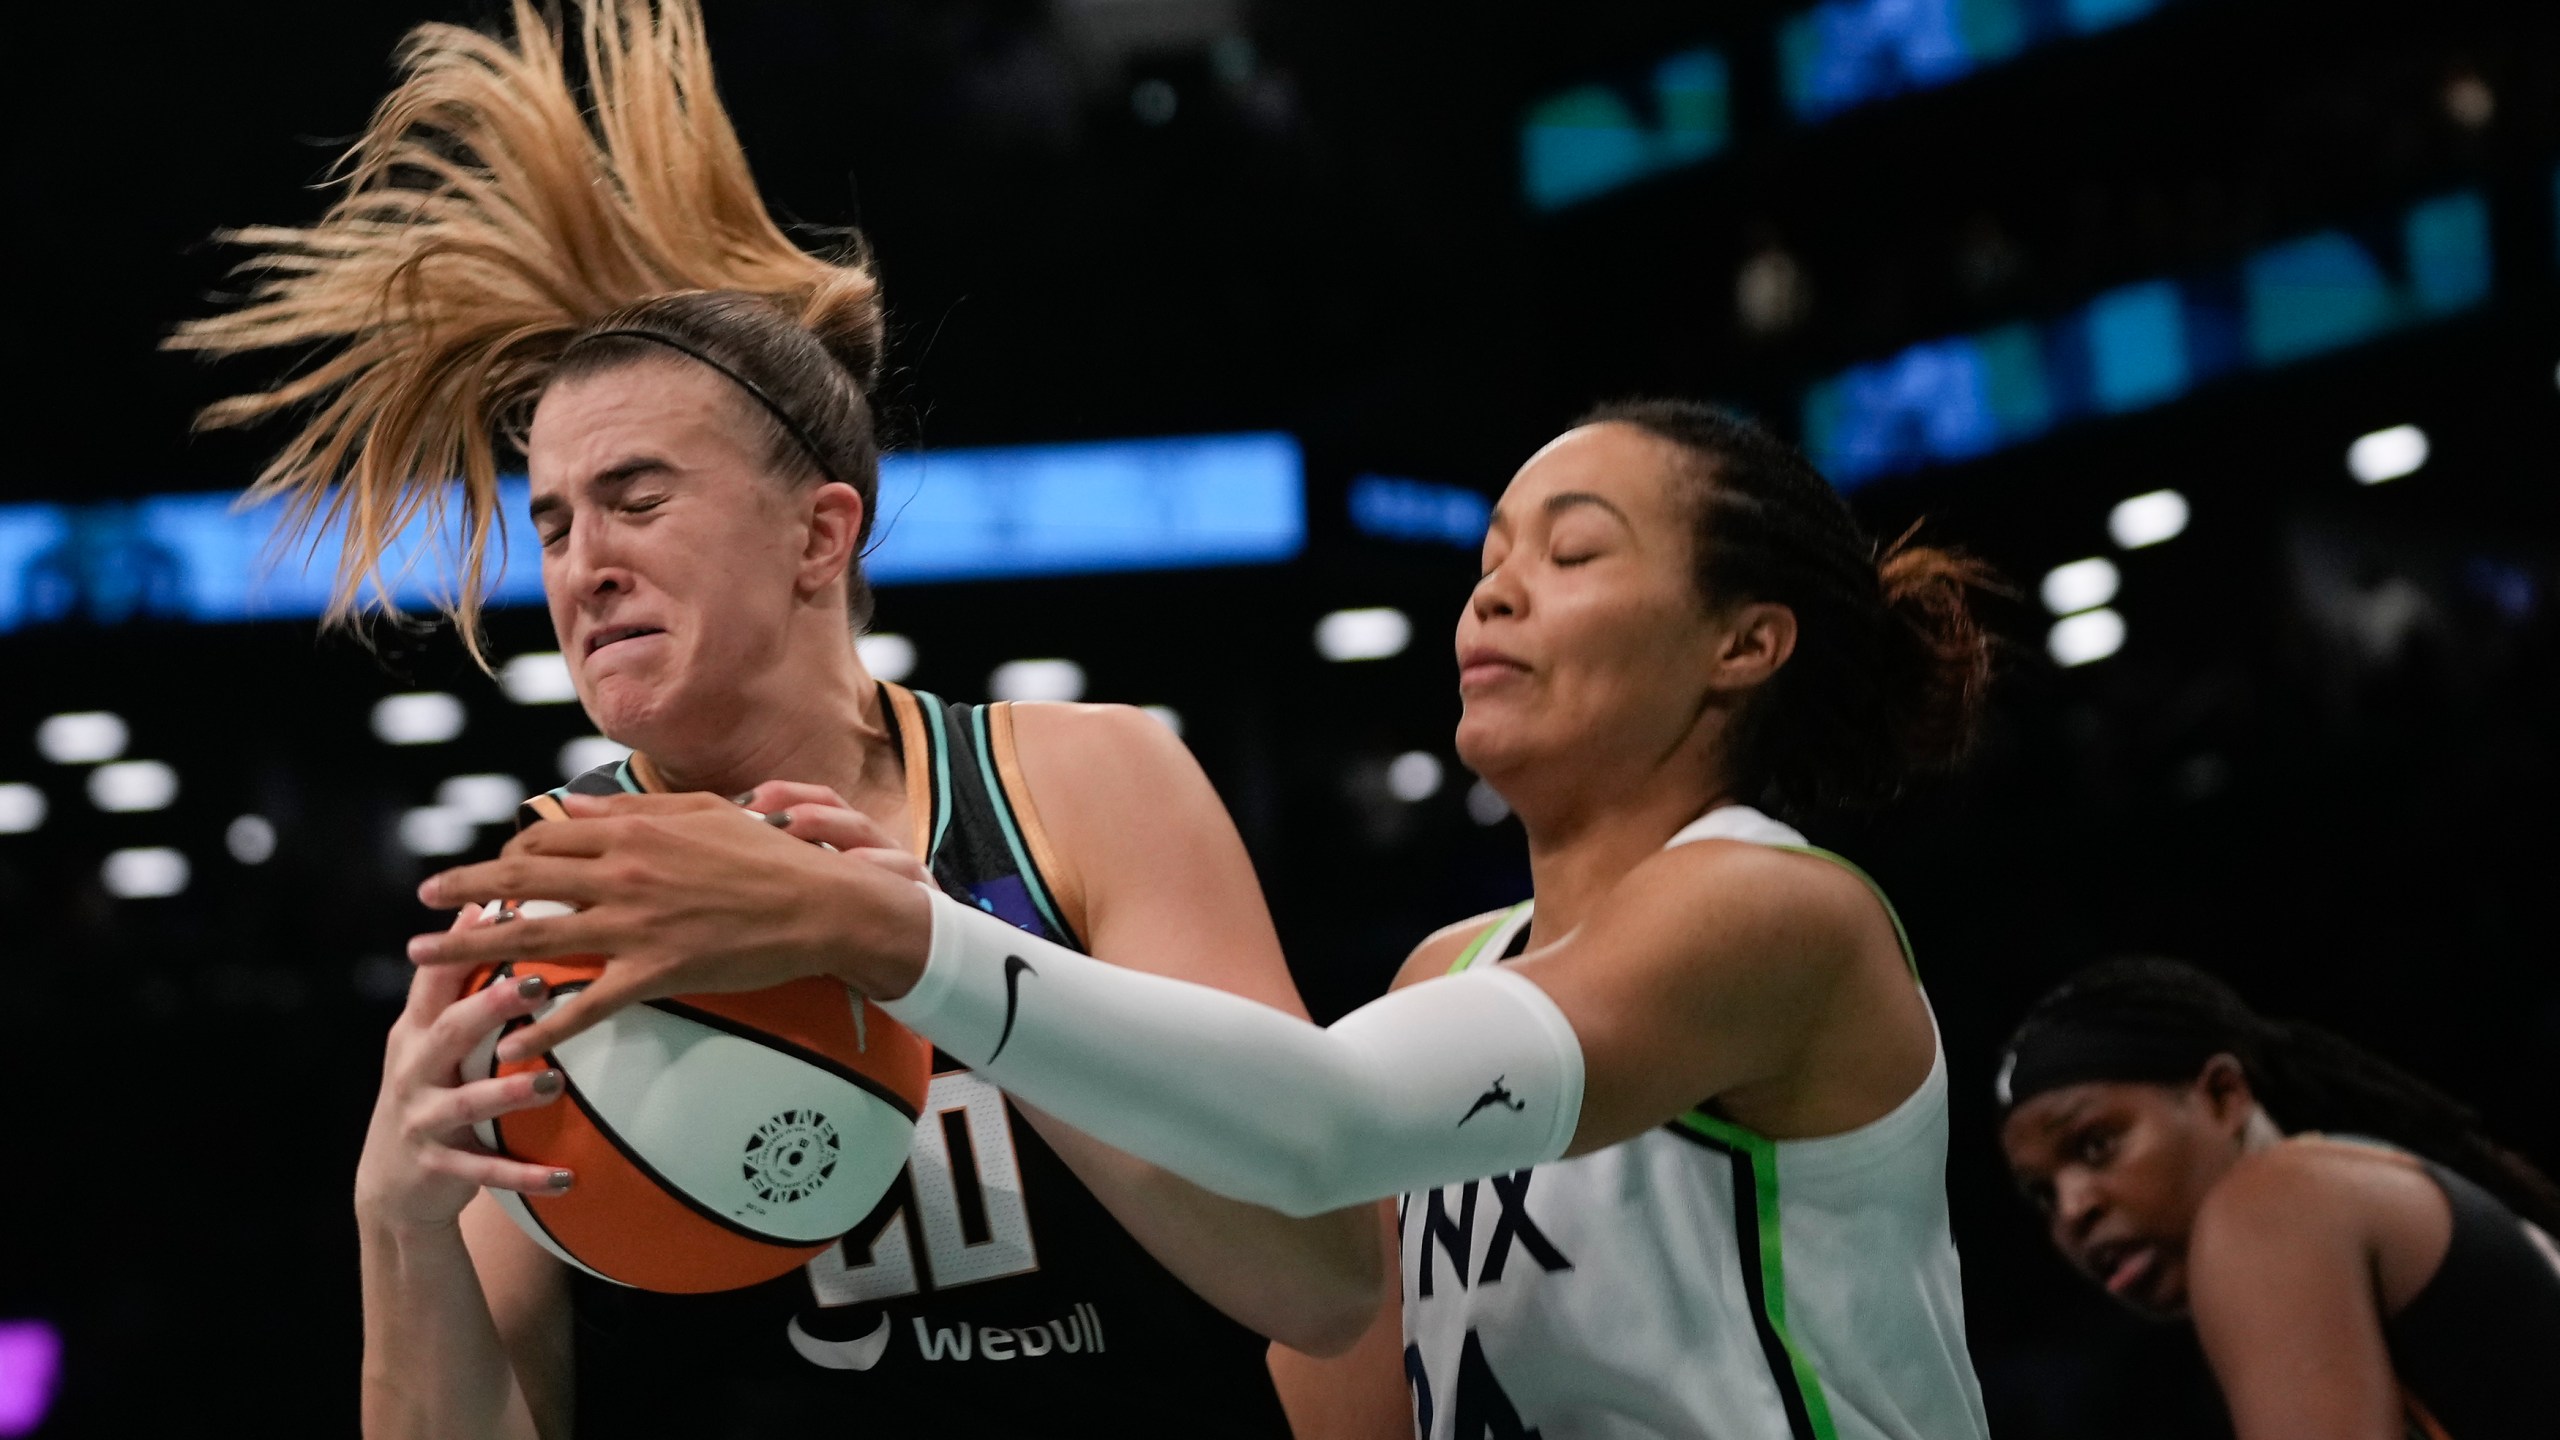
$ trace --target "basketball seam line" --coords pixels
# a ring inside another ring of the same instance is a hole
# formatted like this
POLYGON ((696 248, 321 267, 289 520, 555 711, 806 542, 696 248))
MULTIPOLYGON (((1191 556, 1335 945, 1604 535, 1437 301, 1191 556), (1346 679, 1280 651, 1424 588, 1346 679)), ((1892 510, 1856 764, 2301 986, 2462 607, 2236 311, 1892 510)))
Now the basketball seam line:
MULTIPOLYGON (((584 1114, 599 1134, 640 1173, 661 1191, 709 1221, 753 1242, 783 1248, 806 1249, 833 1242, 801 1241, 764 1234, 728 1216, 718 1213, 653 1167, 587 1099, 567 1067, 551 1052, 545 1052, 544 1061, 562 1075, 565 1095, 584 1114)), ((562 997, 587 988, 584 982, 554 988, 553 994, 562 997)))
POLYGON ((670 998, 644 1002, 648 1007, 750 1041, 783 1054, 851 1083, 889 1104, 909 1120, 916 1121, 920 1110, 880 1081, 782 1036, 749 1028, 743 1023, 670 998))
POLYGON ((832 1240, 801 1240, 764 1233, 711 1208, 645 1160, 587 1100, 578 1084, 562 1069, 565 1093, 578 1107, 602 1137, 636 1169, 664 1193, 711 1222, 757 1243, 787 1249, 822 1248, 832 1240))

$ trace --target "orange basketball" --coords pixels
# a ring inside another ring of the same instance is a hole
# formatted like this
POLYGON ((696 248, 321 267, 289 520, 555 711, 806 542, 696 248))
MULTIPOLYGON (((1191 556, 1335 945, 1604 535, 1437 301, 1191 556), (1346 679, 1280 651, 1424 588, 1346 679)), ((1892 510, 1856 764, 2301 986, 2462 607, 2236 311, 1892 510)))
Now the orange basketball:
MULTIPOLYGON (((931 1047, 838 982, 821 976, 750 993, 684 996, 632 1005, 559 1045, 551 1054, 498 1065, 494 1031, 465 1065, 465 1080, 557 1068, 566 1082, 560 1099, 477 1126, 482 1144, 518 1159, 574 1172, 574 1188, 555 1196, 489 1192, 537 1243, 578 1269, 621 1284, 661 1292, 696 1293, 742 1288, 787 1273, 818 1254, 867 1216, 904 1167, 930 1076, 931 1047)), ((601 973, 594 956, 488 966, 473 975, 470 990, 526 975, 541 975, 553 991, 541 1014, 601 973)))

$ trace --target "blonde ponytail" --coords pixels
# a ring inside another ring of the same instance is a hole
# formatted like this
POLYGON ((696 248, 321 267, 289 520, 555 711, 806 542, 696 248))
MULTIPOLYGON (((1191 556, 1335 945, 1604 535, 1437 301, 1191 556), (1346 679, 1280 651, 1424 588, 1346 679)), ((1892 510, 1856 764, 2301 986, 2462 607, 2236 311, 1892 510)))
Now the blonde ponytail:
POLYGON ((198 425, 225 429, 307 410, 301 428, 257 477, 246 499, 282 501, 281 535, 292 541, 319 525, 346 533, 329 618, 350 620, 368 580, 388 596, 380 569, 390 541, 421 516, 456 545, 454 592, 440 600, 476 654, 499 464, 566 349, 582 331, 689 291, 753 296, 790 323, 843 378, 874 464, 864 390, 877 372, 883 323, 877 281, 859 256, 839 264, 801 251, 769 217, 717 94, 696 0, 593 0, 579 8, 576 45, 583 81, 572 81, 565 39, 528 0, 515 0, 509 39, 441 23, 418 26, 400 48, 401 80, 334 172, 337 197, 311 227, 247 226, 220 237, 251 250, 237 272, 252 283, 237 308, 182 324, 166 346, 220 357, 279 348, 316 348, 319 358, 303 373, 207 407, 198 425), (453 479, 461 480, 459 525, 446 513, 453 479))

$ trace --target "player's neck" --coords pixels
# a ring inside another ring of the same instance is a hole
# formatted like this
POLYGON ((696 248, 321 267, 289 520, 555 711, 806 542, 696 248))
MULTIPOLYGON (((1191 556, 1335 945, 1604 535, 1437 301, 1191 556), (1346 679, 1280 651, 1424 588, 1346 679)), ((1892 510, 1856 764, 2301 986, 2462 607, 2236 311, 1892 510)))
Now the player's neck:
POLYGON ((847 645, 845 654, 824 664, 794 667, 790 684, 759 687, 760 694, 736 697, 737 722, 668 728, 642 745, 656 778, 671 790, 736 795, 772 780, 826 785, 875 818, 894 819, 879 811, 904 809, 903 766, 876 683, 847 645))
POLYGON ((1557 807, 1521 814, 1529 841, 1533 891, 1537 903, 1532 942, 1542 947, 1572 932, 1636 866, 1661 849, 1673 834, 1706 811, 1733 799, 1719 788, 1705 785, 1657 784, 1605 792, 1605 803, 1557 807))

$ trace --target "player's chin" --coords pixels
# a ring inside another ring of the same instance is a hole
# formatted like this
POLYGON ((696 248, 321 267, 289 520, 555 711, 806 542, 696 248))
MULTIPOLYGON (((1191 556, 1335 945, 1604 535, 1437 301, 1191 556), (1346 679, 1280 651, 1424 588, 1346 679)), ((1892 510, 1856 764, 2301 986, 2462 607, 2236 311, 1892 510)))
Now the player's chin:
POLYGON ((1520 760, 1531 747, 1531 717, 1515 697, 1507 695, 1468 695, 1453 739, 1460 759, 1479 774, 1497 773, 1520 760))
POLYGON ((2189 1318, 2189 1298, 2186 1267, 2183 1259, 2167 1259, 2162 1262, 2155 1274, 2142 1283, 2113 1297, 2120 1304, 2137 1315, 2158 1322, 2179 1322, 2189 1318))
POLYGON ((586 709, 600 732, 640 749, 651 748, 644 737, 678 707, 678 688, 666 677, 646 673, 616 672, 592 678, 586 709))

